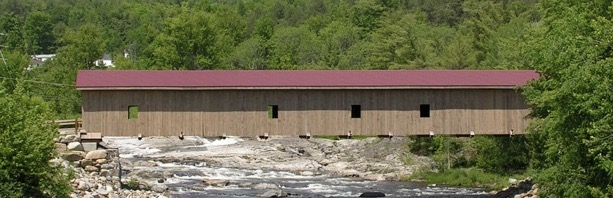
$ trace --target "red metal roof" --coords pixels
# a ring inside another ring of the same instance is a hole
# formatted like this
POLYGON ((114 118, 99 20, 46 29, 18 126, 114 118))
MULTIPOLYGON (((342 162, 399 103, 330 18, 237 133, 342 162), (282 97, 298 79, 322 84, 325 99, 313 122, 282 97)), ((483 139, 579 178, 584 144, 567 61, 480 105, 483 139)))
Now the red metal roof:
POLYGON ((147 70, 132 71, 128 70, 83 70, 78 72, 76 85, 77 89, 107 89, 120 88, 149 89, 160 88, 164 89, 181 88, 230 88, 234 87, 244 88, 307 87, 353 87, 357 88, 364 87, 416 87, 502 87, 511 88, 524 85, 530 80, 538 78, 539 74, 531 70, 196 70, 187 71, 183 70, 147 70))

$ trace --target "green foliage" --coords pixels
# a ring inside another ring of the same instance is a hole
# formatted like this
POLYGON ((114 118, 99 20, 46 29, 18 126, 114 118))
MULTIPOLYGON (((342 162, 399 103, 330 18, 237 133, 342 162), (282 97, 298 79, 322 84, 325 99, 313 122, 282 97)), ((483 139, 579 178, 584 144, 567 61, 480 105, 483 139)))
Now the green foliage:
POLYGON ((53 115, 48 107, 42 100, 26 96, 19 93, 9 95, 5 93, 0 93, 0 134, 0 193, 5 197, 68 197, 71 188, 68 183, 67 175, 63 175, 60 169, 51 167, 47 161, 52 160, 56 152, 53 143, 53 139, 56 134, 56 127, 51 120, 53 120, 53 115))
POLYGON ((436 136, 432 138, 426 137, 418 137, 411 139, 408 144, 410 152, 418 155, 431 156, 437 164, 438 169, 444 171, 453 168, 464 168, 475 167, 491 173, 500 174, 522 171, 527 168, 529 161, 529 155, 526 138, 521 136, 507 137, 497 137, 479 136, 472 138, 460 138, 436 136))
POLYGON ((141 185, 139 181, 137 179, 133 178, 131 179, 126 183, 122 185, 122 188, 130 190, 141 190, 140 185, 141 185))
POLYGON ((612 197, 613 177, 613 146, 612 142, 613 122, 613 75, 611 47, 613 40, 612 23, 613 6, 610 1, 579 2, 571 1, 558 2, 546 0, 542 2, 544 17, 544 28, 534 33, 541 39, 531 44, 530 64, 541 73, 541 78, 531 83, 523 91, 532 109, 531 116, 533 120, 529 128, 533 142, 531 166, 539 172, 537 182, 542 185, 543 192, 550 197, 612 197))
POLYGON ((526 138, 524 136, 502 137, 490 137, 480 136, 475 138, 475 146, 478 154, 476 158, 476 167, 480 168, 486 171, 499 174, 503 174, 511 172, 515 172, 523 170, 526 170, 529 162, 529 152, 526 138))
POLYGON ((405 178, 402 180, 421 179, 428 183, 442 184, 446 185, 468 187, 472 187, 485 188, 495 190, 500 190, 505 187, 509 186, 508 179, 509 177, 514 178, 523 178, 523 175, 505 175, 490 173, 486 171, 476 168, 455 168, 457 169, 452 169, 441 172, 434 173, 430 172, 420 172, 408 178, 405 178))

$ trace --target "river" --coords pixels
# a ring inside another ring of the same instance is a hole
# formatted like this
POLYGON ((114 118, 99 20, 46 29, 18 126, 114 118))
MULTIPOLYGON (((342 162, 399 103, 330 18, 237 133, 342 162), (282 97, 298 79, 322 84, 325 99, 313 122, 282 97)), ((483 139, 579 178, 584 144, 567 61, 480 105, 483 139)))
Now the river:
MULTIPOLYGON (((152 173, 163 173, 167 175, 161 182, 168 187, 172 195, 179 198, 212 197, 257 197, 272 189, 280 189, 290 197, 357 197, 364 192, 382 192, 388 197, 491 197, 488 193, 481 189, 472 189, 429 185, 416 182, 382 181, 372 181, 357 177, 345 177, 325 171, 305 171, 277 170, 269 166, 261 167, 257 165, 250 166, 229 163, 221 164, 207 164, 205 160, 201 161, 195 160, 157 160, 157 157, 164 156, 171 152, 175 156, 179 153, 190 154, 208 152, 220 152, 225 151, 223 157, 228 157, 231 149, 218 142, 206 142, 202 145, 196 146, 173 146, 161 148, 154 148, 153 144, 141 145, 131 145, 125 141, 121 144, 114 144, 125 148, 120 150, 121 155, 134 166, 128 168, 132 171, 137 170, 152 173), (228 181, 226 185, 215 186, 206 185, 202 180, 209 180, 228 181), (155 162, 155 166, 138 166, 139 161, 155 162)), ((218 156, 208 155, 208 158, 223 158, 218 156)))

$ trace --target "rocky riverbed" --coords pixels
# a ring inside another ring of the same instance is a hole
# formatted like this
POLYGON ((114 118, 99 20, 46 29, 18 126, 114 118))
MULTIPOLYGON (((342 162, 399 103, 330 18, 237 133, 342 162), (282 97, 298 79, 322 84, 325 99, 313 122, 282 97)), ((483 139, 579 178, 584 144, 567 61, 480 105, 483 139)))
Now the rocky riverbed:
POLYGON ((185 137, 182 141, 177 137, 146 137, 142 139, 121 137, 107 137, 103 139, 109 146, 118 148, 124 180, 134 180, 146 184, 157 184, 167 186, 167 196, 182 197, 300 197, 357 197, 366 192, 382 192, 388 197, 422 196, 431 197, 489 197, 487 193, 479 189, 470 189, 435 186, 412 182, 398 182, 397 180, 418 170, 432 168, 432 162, 427 158, 405 153, 406 140, 399 138, 384 139, 372 138, 361 140, 343 140, 284 138, 273 138, 266 140, 238 138, 231 137, 226 139, 209 139, 197 137, 185 137))

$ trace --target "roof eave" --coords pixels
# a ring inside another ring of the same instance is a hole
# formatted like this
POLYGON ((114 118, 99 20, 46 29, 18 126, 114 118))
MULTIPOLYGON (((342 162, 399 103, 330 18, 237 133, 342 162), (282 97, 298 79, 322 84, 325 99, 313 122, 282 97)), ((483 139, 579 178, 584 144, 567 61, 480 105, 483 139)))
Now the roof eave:
POLYGON ((254 87, 245 86, 227 87, 140 87, 136 86, 130 87, 77 87, 77 90, 83 91, 104 90, 339 90, 337 89, 346 90, 354 90, 359 89, 359 90, 394 89, 515 89, 520 86, 329 86, 331 87, 325 86, 310 86, 288 87, 282 87, 274 86, 268 87, 264 86, 254 87))

